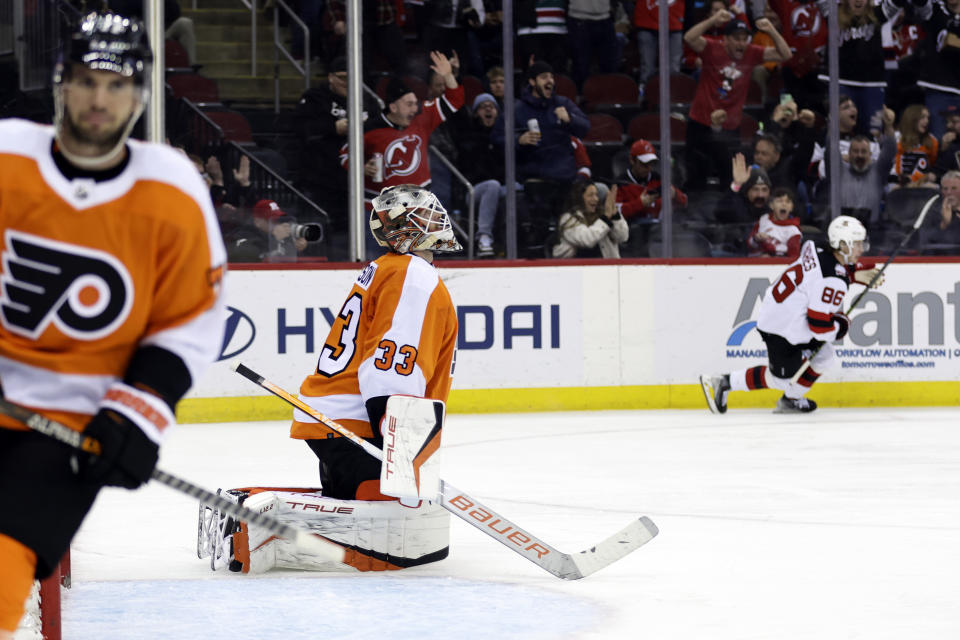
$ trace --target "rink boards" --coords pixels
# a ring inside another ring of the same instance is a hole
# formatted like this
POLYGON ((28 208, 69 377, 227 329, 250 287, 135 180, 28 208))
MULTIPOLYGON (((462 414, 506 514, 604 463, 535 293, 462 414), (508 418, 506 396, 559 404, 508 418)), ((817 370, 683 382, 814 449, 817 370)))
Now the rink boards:
MULTIPOLYGON (((700 373, 727 371, 766 362, 766 349, 754 326, 762 294, 782 274, 784 263, 655 263, 648 261, 597 264, 552 262, 514 262, 506 266, 441 266, 441 274, 457 306, 460 323, 456 369, 449 409, 454 412, 505 412, 573 409, 699 408, 704 404, 697 380, 700 373)), ((891 264, 881 289, 868 293, 852 315, 851 332, 837 347, 838 365, 824 375, 810 394, 821 404, 839 406, 950 405, 959 404, 960 354, 960 261, 919 262, 915 259, 891 264)), ((230 315, 220 361, 210 369, 179 408, 183 422, 284 418, 290 411, 230 369, 239 360, 292 391, 315 366, 317 356, 359 268, 348 268, 230 270, 226 282, 230 315)), ((770 406, 773 392, 733 395, 732 406, 770 406)), ((846 307, 862 288, 854 285, 845 302, 846 307)))

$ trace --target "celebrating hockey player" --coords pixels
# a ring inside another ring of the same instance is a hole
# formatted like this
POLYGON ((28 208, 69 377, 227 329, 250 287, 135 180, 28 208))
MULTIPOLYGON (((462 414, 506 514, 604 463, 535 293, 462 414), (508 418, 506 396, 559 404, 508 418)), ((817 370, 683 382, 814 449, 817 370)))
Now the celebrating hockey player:
POLYGON ((841 309, 852 278, 863 285, 870 282, 876 270, 855 270, 859 259, 869 247, 866 230, 858 220, 849 216, 837 216, 828 227, 829 250, 815 245, 813 241, 804 242, 800 255, 765 292, 758 315, 757 328, 767 347, 769 363, 722 375, 699 377, 709 409, 715 413, 726 413, 728 392, 771 388, 784 391, 775 408, 775 413, 805 413, 817 409, 816 403, 804 396, 815 382, 835 361, 834 350, 830 342, 844 338, 851 322, 841 309), (794 383, 792 379, 815 350, 809 366, 794 383))
POLYGON ((369 222, 374 239, 390 251, 367 265, 359 274, 321 350, 316 370, 301 383, 300 398, 313 408, 384 451, 383 463, 340 435, 296 410, 290 437, 304 440, 319 459, 321 490, 252 488, 228 490, 228 494, 256 511, 269 511, 278 519, 311 530, 349 548, 344 564, 308 556, 287 540, 276 539, 253 524, 238 523, 211 510, 201 509, 199 551, 202 558, 209 553, 214 570, 227 564, 233 571, 260 572, 275 567, 337 571, 401 569, 443 559, 448 553, 449 513, 431 501, 438 493, 428 469, 431 455, 439 445, 444 405, 451 386, 458 326, 456 310, 432 260, 434 252, 460 250, 447 213, 435 195, 421 186, 406 184, 384 188, 374 200, 369 222))
POLYGON ((138 488, 152 476, 160 446, 175 422, 174 407, 207 365, 217 357, 225 320, 220 284, 226 255, 208 190, 190 160, 170 147, 127 140, 147 100, 152 57, 142 23, 108 12, 86 14, 64 45, 53 79, 55 114, 53 127, 16 120, 0 121, 0 383, 5 400, 60 421, 101 443, 99 457, 66 446, 0 414, 0 638, 12 638, 33 580, 50 576, 104 485, 138 488))

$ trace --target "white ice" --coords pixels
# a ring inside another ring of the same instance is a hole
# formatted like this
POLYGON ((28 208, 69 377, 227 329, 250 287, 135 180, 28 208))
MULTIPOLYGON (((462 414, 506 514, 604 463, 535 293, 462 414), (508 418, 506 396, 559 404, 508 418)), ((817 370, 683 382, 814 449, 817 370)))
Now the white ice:
MULTIPOLYGON (((444 477, 565 552, 587 548, 644 513, 660 526, 660 536, 624 559, 580 581, 562 582, 461 521, 452 521, 450 558, 431 566, 386 574, 328 574, 277 571, 256 577, 213 571, 195 555, 197 505, 162 485, 135 492, 105 490, 73 544, 73 587, 63 595, 65 639, 251 639, 646 638, 694 640, 957 639, 960 633, 960 409, 822 409, 808 416, 779 416, 766 411, 736 411, 717 417, 705 411, 652 411, 450 416, 444 432, 444 477)), ((163 450, 160 468, 208 488, 257 485, 316 486, 316 459, 303 443, 287 439, 287 422, 180 425, 163 450)))

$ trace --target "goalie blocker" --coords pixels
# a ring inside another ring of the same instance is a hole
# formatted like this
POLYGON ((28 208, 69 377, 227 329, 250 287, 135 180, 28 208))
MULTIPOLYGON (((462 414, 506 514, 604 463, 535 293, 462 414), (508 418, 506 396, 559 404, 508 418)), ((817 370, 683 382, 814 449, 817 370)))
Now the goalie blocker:
POLYGON ((212 508, 200 505, 197 552, 200 558, 210 557, 213 571, 227 566, 231 571, 260 573, 275 568, 327 571, 364 571, 395 570, 437 561, 447 557, 449 548, 449 512, 432 502, 439 493, 439 477, 432 471, 433 455, 439 448, 445 408, 443 402, 410 396, 395 395, 388 399, 380 427, 385 442, 380 478, 380 493, 400 500, 343 500, 322 496, 322 490, 255 487, 228 490, 225 495, 260 513, 267 512, 285 524, 307 529, 345 547, 347 552, 342 563, 311 555, 287 540, 278 538, 262 527, 233 519, 212 508))

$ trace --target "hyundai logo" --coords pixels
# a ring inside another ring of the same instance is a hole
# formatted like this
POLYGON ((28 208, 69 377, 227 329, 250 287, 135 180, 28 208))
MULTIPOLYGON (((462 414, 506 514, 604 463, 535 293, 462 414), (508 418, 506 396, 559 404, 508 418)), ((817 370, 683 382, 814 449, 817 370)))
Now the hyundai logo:
POLYGON ((256 328, 251 318, 241 311, 233 307, 228 306, 229 316, 225 324, 225 330, 223 342, 218 360, 226 360, 235 357, 247 349, 253 342, 256 335, 256 328))

